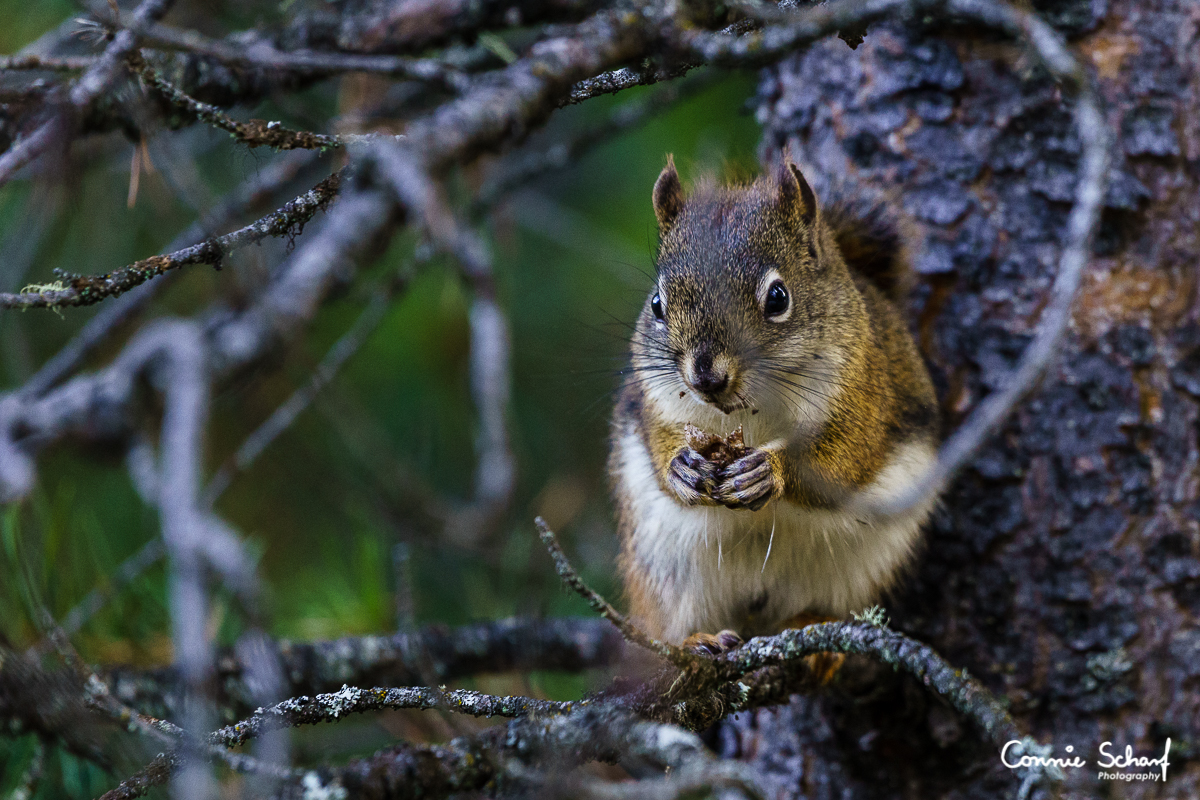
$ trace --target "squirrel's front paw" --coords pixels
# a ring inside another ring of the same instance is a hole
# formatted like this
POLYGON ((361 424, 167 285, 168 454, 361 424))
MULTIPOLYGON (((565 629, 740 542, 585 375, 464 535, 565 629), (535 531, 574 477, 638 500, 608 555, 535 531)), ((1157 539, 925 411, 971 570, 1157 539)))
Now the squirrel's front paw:
POLYGON ((779 486, 771 460, 766 451, 759 449, 754 449, 744 456, 732 462, 718 471, 716 489, 712 496, 719 502, 729 508, 757 510, 761 508, 779 492, 779 486))
POLYGON ((717 465, 690 447, 685 447, 679 451, 669 466, 667 478, 671 488, 682 502, 689 505, 706 504, 714 504, 712 493, 716 485, 717 465))

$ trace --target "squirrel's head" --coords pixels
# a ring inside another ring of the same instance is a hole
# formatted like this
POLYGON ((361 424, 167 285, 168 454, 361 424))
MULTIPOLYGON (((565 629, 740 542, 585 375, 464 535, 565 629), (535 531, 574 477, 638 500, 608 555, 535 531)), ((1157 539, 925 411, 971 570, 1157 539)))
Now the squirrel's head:
POLYGON ((773 173, 745 186, 700 186, 686 197, 671 158, 652 190, 660 237, 656 281, 639 318, 633 348, 635 367, 652 388, 712 405, 727 414, 772 403, 799 405, 805 391, 820 392, 836 369, 845 341, 855 335, 857 293, 831 233, 823 223, 815 194, 797 166, 786 159, 773 173))

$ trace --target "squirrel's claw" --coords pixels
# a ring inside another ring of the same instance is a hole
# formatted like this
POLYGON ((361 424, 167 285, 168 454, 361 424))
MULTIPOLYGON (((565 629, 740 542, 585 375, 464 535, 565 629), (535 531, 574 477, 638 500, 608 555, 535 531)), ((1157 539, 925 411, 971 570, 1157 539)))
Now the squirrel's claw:
POLYGON ((733 509, 747 508, 751 510, 759 510, 776 494, 776 481, 771 462, 764 451, 755 449, 745 456, 733 462, 718 472, 716 490, 713 495, 716 500, 727 507, 733 509))
POLYGON ((681 501, 689 505, 706 504, 714 504, 712 494, 715 488, 717 468, 715 464, 690 447, 685 447, 679 451, 668 467, 667 481, 670 487, 681 501))
POLYGON ((695 633, 685 639, 682 644, 683 648, 699 655, 710 656, 716 656, 733 649, 743 644, 743 640, 735 631, 727 629, 715 634, 695 633))

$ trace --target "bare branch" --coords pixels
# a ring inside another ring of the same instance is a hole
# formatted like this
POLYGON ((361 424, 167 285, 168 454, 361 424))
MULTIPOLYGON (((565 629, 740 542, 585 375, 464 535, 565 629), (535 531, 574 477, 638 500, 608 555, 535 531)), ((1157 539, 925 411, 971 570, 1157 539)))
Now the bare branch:
MULTIPOLYGON (((548 773, 559 777, 575 766, 591 761, 623 761, 644 770, 666 770, 685 779, 705 771, 714 776, 723 772, 719 785, 735 787, 745 797, 765 797, 751 772, 739 764, 716 767, 717 760, 695 735, 674 726, 646 721, 616 703, 582 705, 570 713, 548 716, 531 715, 471 737, 461 737, 441 746, 400 745, 327 774, 305 790, 342 789, 352 797, 370 797, 381 791, 394 798, 415 798, 473 791, 497 782, 516 787, 533 780, 529 788, 546 795, 554 787, 541 784, 538 777, 548 773)), ((293 786, 283 797, 300 797, 300 786, 293 786)))
MULTIPOLYGON (((383 688, 361 689, 344 686, 341 691, 312 697, 300 696, 257 711, 249 718, 211 733, 206 738, 208 755, 225 762, 231 756, 222 748, 239 746, 269 733, 299 726, 335 722, 348 715, 384 710, 449 708, 457 712, 478 717, 522 717, 532 714, 563 714, 588 705, 588 701, 562 703, 521 697, 497 697, 467 690, 443 692, 428 688, 383 688)), ((166 783, 181 765, 177 750, 158 756, 150 765, 101 799, 114 800, 143 796, 150 788, 166 783)), ((253 761, 249 764, 231 764, 243 771, 262 772, 265 765, 253 761)), ((268 771, 278 780, 297 776, 289 770, 275 768, 268 771)))
MULTIPOLYGON (((91 351, 108 338, 111 333, 140 312, 173 273, 169 273, 162 281, 151 281, 105 304, 103 308, 85 324, 74 338, 38 370, 20 389, 21 394, 32 397, 40 396, 73 371, 91 351)), ((247 181, 218 206, 175 238, 166 249, 172 251, 195 245, 233 223, 251 209, 275 204, 272 200, 282 188, 315 163, 316 154, 310 151, 294 151, 276 160, 247 181)))
POLYGON ((0 156, 0 186, 8 182, 16 172, 31 162, 48 149, 54 141, 60 137, 63 127, 59 120, 53 119, 42 124, 32 133, 16 142, 0 156))
POLYGON ((337 172, 325 179, 311 189, 278 209, 248 225, 229 233, 174 252, 144 259, 124 268, 99 276, 72 276, 63 288, 36 292, 0 293, 0 307, 19 308, 53 308, 91 305, 109 297, 118 296, 153 278, 180 267, 193 264, 218 265, 228 252, 273 237, 298 235, 309 221, 337 197, 341 189, 343 173, 337 172))
MULTIPOLYGON (((487 673, 539 670, 574 672, 611 666, 620 659, 622 638, 607 622, 593 619, 562 619, 540 620, 515 618, 450 629, 436 625, 385 636, 367 636, 308 643, 281 642, 279 646, 286 697, 334 692, 343 685, 411 685, 421 682, 426 659, 434 678, 440 682, 487 673)), ((179 704, 179 673, 174 669, 138 670, 118 667, 101 674, 116 696, 135 708, 155 716, 168 716, 179 704)), ((223 650, 216 653, 218 704, 242 712, 255 708, 252 694, 244 682, 244 666, 233 651, 223 650)))
MULTIPOLYGON (((469 536, 479 539, 506 508, 515 485, 516 470, 509 444, 507 417, 510 389, 511 343, 506 319, 497 302, 490 254, 484 241, 456 218, 438 187, 422 166, 420 159, 400 146, 379 143, 371 152, 377 166, 402 204, 420 220, 437 246, 455 257, 474 295, 469 317, 471 352, 470 370, 472 392, 480 419, 480 432, 477 438, 478 461, 475 485, 475 508, 466 516, 481 518, 469 536)), ((466 525, 453 532, 459 538, 467 538, 466 525)))
POLYGON ((209 738, 211 743, 234 747, 273 729, 338 721, 344 715, 391 709, 427 710, 441 708, 476 717, 522 717, 531 714, 563 714, 588 705, 590 701, 560 702, 511 696, 499 697, 468 690, 453 690, 441 692, 425 687, 380 688, 362 689, 344 686, 340 692, 311 696, 301 696, 258 711, 247 719, 214 732, 209 738))
POLYGON ((48 671, 43 669, 36 659, 12 650, 0 641, 0 729, 10 736, 34 733, 84 759, 106 767, 112 765, 110 747, 121 729, 110 721, 94 713, 85 702, 86 688, 77 672, 65 670, 48 671))
POLYGON ((263 41, 252 47, 239 46, 205 37, 193 31, 179 30, 157 23, 140 26, 137 30, 147 46, 160 49, 172 49, 209 58, 230 66, 304 73, 314 78, 354 72, 364 72, 434 83, 460 93, 470 85, 467 76, 450 66, 433 59, 383 55, 366 55, 342 53, 281 51, 263 41))
POLYGON ((566 97, 559 101, 561 106, 574 105, 596 97, 615 93, 638 86, 648 85, 680 77, 698 66, 695 62, 667 67, 648 67, 637 69, 630 67, 625 67, 600 74, 594 77, 577 82, 566 97))
POLYGON ((343 49, 364 52, 415 52, 444 43, 452 37, 486 30, 554 21, 570 21, 596 11, 603 5, 595 0, 442 0, 434 4, 418 3, 388 4, 364 15, 346 20, 339 31, 338 43, 343 49))
POLYGON ((516 484, 516 466, 510 445, 507 420, 511 393, 511 338, 508 321, 495 296, 494 283, 490 280, 474 282, 475 296, 469 312, 471 389, 479 419, 479 430, 476 440, 477 462, 475 480, 475 501, 485 507, 495 516, 508 506, 516 484))
POLYGON ((155 787, 165 784, 170 778, 175 762, 172 757, 164 753, 158 756, 146 767, 120 783, 117 787, 101 796, 100 800, 133 800, 146 794, 155 787))
POLYGON ((526 55, 465 96, 440 107, 434 114, 414 122, 409 129, 404 145, 420 157, 427 172, 436 174, 455 161, 467 162, 485 148, 519 135, 549 114, 558 98, 577 81, 639 56, 652 39, 651 22, 641 15, 606 9, 559 35, 536 43, 526 55))
MULTIPOLYGON (((120 31, 110 42, 102 55, 94 60, 68 93, 69 102, 63 111, 42 124, 31 134, 12 147, 0 157, 0 186, 8 182, 19 169, 47 150, 63 134, 72 131, 78 118, 83 115, 95 100, 106 91, 119 74, 125 59, 135 50, 137 41, 135 35, 128 31, 120 31)), ((156 21, 165 13, 171 0, 143 0, 132 17, 135 25, 156 21)))
POLYGON ((90 57, 51 57, 28 54, 0 57, 0 71, 12 71, 41 70, 63 72, 71 72, 89 69, 95 64, 95 59, 90 57))
MULTIPOLYGON (((177 322, 153 330, 157 337, 147 337, 147 344, 154 342, 167 358, 158 497, 163 536, 169 560, 168 603, 171 615, 174 656, 184 681, 184 704, 178 719, 185 730, 197 732, 211 729, 216 716, 207 690, 215 667, 206 629, 208 601, 204 570, 208 563, 208 531, 198 501, 204 430, 208 414, 209 375, 205 349, 200 330, 193 324, 177 322)), ((214 778, 193 747, 187 747, 177 784, 177 797, 204 800, 215 793, 214 778)))
POLYGON ((1050 298, 1034 336, 1004 388, 986 397, 943 445, 936 463, 917 485, 902 496, 871 510, 877 513, 896 515, 930 502, 1005 424, 1018 404, 1032 394, 1046 374, 1065 337, 1084 269, 1090 258, 1092 240, 1099 223, 1107 179, 1111 138, 1088 72, 1073 57, 1058 34, 1036 16, 1009 5, 989 0, 947 0, 946 8, 953 13, 1023 38, 1054 77, 1067 85, 1075 96, 1075 125, 1082 147, 1074 205, 1067 220, 1066 233, 1050 298))
POLYGON ((229 133, 236 139, 252 148, 265 146, 280 150, 304 149, 315 150, 341 147, 343 143, 341 137, 289 129, 276 122, 253 120, 248 123, 238 122, 216 107, 196 100, 183 92, 166 80, 135 51, 129 58, 130 69, 141 78, 144 84, 169 103, 197 120, 229 133))
MULTIPOLYGON (((560 107, 581 103, 594 97, 615 93, 638 86, 649 85, 678 78, 704 65, 705 61, 676 54, 669 60, 652 62, 648 60, 639 67, 624 67, 603 73, 576 83, 567 96, 559 100, 560 107)), ((725 28, 717 36, 734 37, 756 28, 756 23, 752 20, 742 20, 725 28)), ((694 27, 686 23, 682 27, 687 30, 694 27)), ((679 25, 679 20, 674 20, 675 24, 679 25)))
POLYGON ((479 215, 515 189, 551 171, 567 168, 597 145, 637 127, 682 100, 695 94, 712 83, 715 73, 707 73, 664 87, 651 95, 624 104, 615 109, 603 123, 590 125, 573 137, 546 147, 526 147, 501 161, 481 186, 471 208, 472 215, 479 215))

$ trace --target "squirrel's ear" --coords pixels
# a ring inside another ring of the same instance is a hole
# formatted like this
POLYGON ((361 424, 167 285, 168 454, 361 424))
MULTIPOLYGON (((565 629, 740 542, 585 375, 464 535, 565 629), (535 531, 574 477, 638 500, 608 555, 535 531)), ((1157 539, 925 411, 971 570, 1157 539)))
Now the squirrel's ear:
POLYGON ((799 168, 789 159, 785 159, 778 175, 780 207, 791 211, 799 220, 808 225, 813 224, 817 213, 817 203, 815 195, 799 168))
POLYGON ((673 156, 669 154, 667 158, 667 163, 657 180, 653 189, 653 205, 659 228, 660 235, 665 235, 673 225, 683 206, 684 199, 683 190, 673 160, 673 156))

